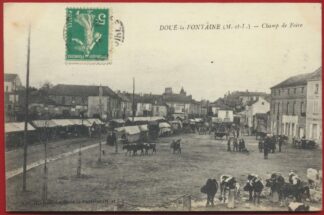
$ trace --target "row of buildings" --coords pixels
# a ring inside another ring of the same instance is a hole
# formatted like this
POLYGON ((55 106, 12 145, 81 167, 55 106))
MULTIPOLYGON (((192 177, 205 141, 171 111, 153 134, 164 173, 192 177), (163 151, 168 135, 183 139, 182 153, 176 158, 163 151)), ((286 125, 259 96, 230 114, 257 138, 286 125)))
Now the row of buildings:
MULTIPOLYGON (((171 88, 165 88, 165 92, 161 94, 135 94, 113 90, 107 86, 71 85, 63 84, 59 84, 45 89, 30 89, 29 98, 29 113, 31 118, 40 119, 45 117, 58 118, 81 117, 99 117, 103 119, 126 118, 133 115, 134 110, 134 116, 158 116, 178 118, 186 118, 198 116, 205 116, 208 112, 208 101, 197 101, 193 99, 191 95, 187 95, 186 91, 182 88, 179 93, 174 93, 171 88)), ((6 121, 16 121, 23 120, 25 100, 25 91, 17 74, 5 74, 5 105, 6 121)))
POLYGON ((313 139, 320 143, 321 143, 322 133, 322 67, 311 73, 303 74, 290 77, 282 82, 272 87, 271 88, 271 101, 270 110, 271 132, 274 134, 280 134, 288 136, 290 138, 300 138, 304 137, 307 139, 313 139))
MULTIPOLYGON (((241 128, 246 130, 249 135, 257 131, 268 132, 285 135, 291 138, 306 138, 321 141, 322 133, 322 67, 313 72, 290 77, 271 88, 271 95, 263 92, 238 91, 230 92, 213 102, 204 100, 196 101, 182 88, 179 93, 174 93, 172 88, 166 88, 162 94, 134 94, 113 90, 107 86, 68 85, 64 84, 59 84, 44 90, 30 90, 29 112, 34 119, 42 118, 48 116, 54 118, 83 117, 99 117, 103 119, 124 118, 132 116, 134 110, 134 116, 159 116, 185 119, 186 118, 201 116, 217 116, 221 112, 225 121, 233 121, 233 117, 239 118, 241 128)), ((17 74, 5 74, 5 109, 7 122, 22 119, 24 103, 24 89, 17 74)))

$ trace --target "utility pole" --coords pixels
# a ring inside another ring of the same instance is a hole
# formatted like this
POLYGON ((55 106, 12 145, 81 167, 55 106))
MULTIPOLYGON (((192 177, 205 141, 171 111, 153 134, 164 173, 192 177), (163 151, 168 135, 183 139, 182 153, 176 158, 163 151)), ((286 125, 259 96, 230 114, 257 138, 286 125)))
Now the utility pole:
MULTIPOLYGON (((103 90, 101 84, 99 87, 99 107, 100 119, 102 116, 102 96, 103 90)), ((99 125, 99 157, 98 162, 101 162, 102 161, 101 156, 102 151, 101 136, 101 125, 99 125)))
POLYGON ((27 157, 28 141, 27 143, 28 135, 28 109, 29 103, 28 99, 29 95, 29 84, 30 56, 30 42, 31 28, 29 25, 28 34, 28 39, 27 58, 27 65, 26 78, 26 82, 25 107, 25 116, 24 135, 24 142, 23 165, 23 183, 22 187, 23 191, 26 191, 26 180, 27 162, 27 157))
POLYGON ((134 124, 135 110, 135 104, 134 100, 135 88, 135 79, 133 76, 133 87, 132 102, 132 113, 133 111, 132 116, 132 120, 134 124))
POLYGON ((48 132, 49 126, 49 112, 47 112, 47 116, 46 117, 44 126, 45 130, 44 129, 45 134, 45 138, 44 149, 44 168, 43 185, 43 193, 42 197, 43 203, 44 205, 47 201, 48 185, 48 177, 47 160, 47 147, 49 136, 49 130, 48 132))
MULTIPOLYGON (((81 140, 79 146, 78 161, 77 173, 77 177, 79 177, 80 178, 82 174, 81 170, 82 162, 81 163, 82 153, 81 151, 82 147, 82 142, 81 140)), ((80 115, 81 117, 81 123, 82 121, 81 129, 84 129, 83 128, 84 112, 82 111, 80 115)), ((81 130, 81 134, 82 134, 82 130, 81 130)))

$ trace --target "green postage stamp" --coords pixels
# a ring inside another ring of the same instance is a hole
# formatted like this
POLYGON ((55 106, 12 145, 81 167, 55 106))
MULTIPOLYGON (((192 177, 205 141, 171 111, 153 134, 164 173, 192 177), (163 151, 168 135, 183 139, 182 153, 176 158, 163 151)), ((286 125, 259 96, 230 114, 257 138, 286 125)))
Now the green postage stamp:
POLYGON ((109 21, 109 9, 105 8, 66 8, 66 30, 65 34, 66 46, 66 60, 69 61, 108 61, 109 57, 109 44, 110 40, 109 35, 110 34, 109 29, 110 26, 109 21))

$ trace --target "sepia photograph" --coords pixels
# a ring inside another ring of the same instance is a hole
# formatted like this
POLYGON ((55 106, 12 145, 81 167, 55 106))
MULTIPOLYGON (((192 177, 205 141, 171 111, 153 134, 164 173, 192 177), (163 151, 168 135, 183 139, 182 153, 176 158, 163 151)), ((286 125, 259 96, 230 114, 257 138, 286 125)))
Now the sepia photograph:
POLYGON ((87 212, 104 211, 108 212, 127 211, 204 211, 227 212, 322 211, 322 8, 321 3, 92 3, 3 3, 4 92, 5 172, 6 212, 87 212))

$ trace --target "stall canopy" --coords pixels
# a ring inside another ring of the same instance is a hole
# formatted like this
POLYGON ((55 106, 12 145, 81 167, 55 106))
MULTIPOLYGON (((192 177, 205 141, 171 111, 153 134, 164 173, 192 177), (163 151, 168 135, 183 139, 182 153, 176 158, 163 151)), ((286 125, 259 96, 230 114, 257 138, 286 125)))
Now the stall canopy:
POLYGON ((63 126, 61 127, 70 126, 75 125, 68 119, 52 119, 52 121, 58 126, 63 126))
MULTIPOLYGON (((12 122, 10 123, 5 123, 5 133, 17 132, 21 132, 24 131, 25 125, 25 123, 23 122, 12 122)), ((28 122, 27 129, 27 130, 32 131, 30 130, 35 130, 35 128, 29 123, 28 122)))
POLYGON ((203 122, 203 119, 201 118, 195 118, 194 121, 197 122, 203 122))
POLYGON ((59 125, 55 124, 55 122, 51 120, 34 120, 33 122, 32 120, 32 124, 37 128, 42 128, 47 127, 49 128, 56 127, 59 125))
POLYGON ((140 131, 144 132, 148 131, 148 126, 146 125, 140 125, 138 126, 140 130, 140 131))
POLYGON ((160 124, 159 122, 159 128, 171 128, 171 125, 170 124, 165 122, 161 122, 160 124))
POLYGON ((120 124, 122 124, 126 122, 122 119, 113 119, 110 121, 120 124))
POLYGON ((82 119, 69 119, 70 122, 74 125, 83 125, 83 124, 85 120, 82 121, 82 119))
MULTIPOLYGON (((154 116, 152 117, 134 117, 134 122, 149 122, 161 120, 165 120, 165 118, 164 117, 154 116)), ((131 117, 128 118, 129 121, 133 121, 133 118, 131 117)))
POLYGON ((140 132, 140 128, 137 126, 128 126, 124 127, 120 127, 115 129, 116 131, 121 132, 125 132, 125 133, 130 135, 139 134, 140 132))
POLYGON ((89 123, 91 127, 94 123, 97 124, 102 124, 100 125, 104 124, 106 124, 99 119, 95 118, 89 118, 91 119, 86 119, 89 123))

